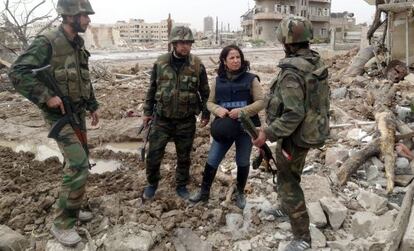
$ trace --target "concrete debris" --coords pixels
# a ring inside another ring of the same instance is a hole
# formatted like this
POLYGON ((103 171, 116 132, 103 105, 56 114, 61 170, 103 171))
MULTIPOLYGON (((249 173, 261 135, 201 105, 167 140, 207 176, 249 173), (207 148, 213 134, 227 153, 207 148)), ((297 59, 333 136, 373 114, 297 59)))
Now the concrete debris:
POLYGON ((189 229, 185 228, 180 228, 175 230, 174 235, 173 241, 174 245, 176 251, 211 251, 213 246, 209 243, 200 239, 196 234, 189 229))
POLYGON ((338 199, 334 198, 329 198, 325 197, 321 199, 320 198, 320 202, 322 207, 324 211, 328 216, 328 220, 330 225, 333 229, 334 230, 338 230, 341 226, 345 219, 347 215, 348 210, 338 199))
POLYGON ((387 211, 388 211, 387 204, 387 199, 379 196, 373 193, 362 190, 361 189, 357 197, 357 200, 360 205, 368 211, 373 213, 377 215, 381 215, 387 211))
POLYGON ((308 203, 307 207, 310 220, 310 222, 316 226, 317 227, 322 228, 326 226, 327 222, 327 220, 322 208, 319 202, 308 203))
MULTIPOLYGON (((267 214, 268 209, 279 206, 278 194, 270 173, 252 169, 246 190, 247 205, 243 211, 235 207, 232 195, 225 197, 237 169, 234 163, 235 149, 231 148, 222 163, 208 203, 191 205, 176 196, 174 176, 176 164, 175 144, 168 143, 162 166, 162 179, 153 201, 142 201, 141 196, 145 181, 145 168, 136 151, 142 144, 142 135, 137 135, 137 128, 142 122, 143 105, 154 58, 144 58, 136 60, 125 60, 117 54, 115 59, 96 60, 91 62, 91 75, 97 98, 101 104, 99 112, 102 123, 97 127, 87 127, 92 159, 112 166, 114 160, 120 165, 117 170, 100 174, 92 173, 89 178, 85 206, 93 211, 96 217, 84 227, 91 234, 91 241, 84 234, 82 241, 75 250, 250 250, 281 250, 292 239, 291 224, 267 214), (226 207, 220 206, 223 201, 228 202, 226 207)), ((383 250, 390 241, 399 213, 406 210, 400 204, 409 188, 400 188, 410 184, 414 178, 413 144, 410 136, 414 95, 414 75, 399 63, 387 68, 383 63, 384 54, 375 47, 360 50, 356 49, 344 52, 334 51, 318 45, 317 49, 329 66, 331 94, 331 137, 322 149, 312 149, 307 157, 301 181, 311 222, 312 247, 319 250, 383 250), (380 154, 377 127, 375 116, 386 107, 406 129, 397 126, 396 137, 406 136, 396 141, 394 154, 399 157, 395 162, 395 191, 387 195, 383 158, 380 154), (346 178, 342 186, 338 186, 337 170, 348 163, 358 163, 346 178), (361 149, 366 149, 366 154, 358 155, 361 149), (383 75, 386 68, 388 75, 383 75)), ((11 240, 21 241, 30 250, 63 250, 55 240, 49 240, 48 230, 53 219, 52 210, 57 197, 62 165, 58 156, 39 159, 38 148, 58 151, 53 141, 49 141, 41 114, 36 107, 13 91, 10 82, 5 78, 6 68, 1 68, 0 73, 0 156, 2 160, 0 164, 0 222, 16 235, 4 242, 5 234, 0 233, 0 249, 11 240), (33 235, 36 239, 31 243, 27 242, 33 235)), ((274 63, 285 54, 280 48, 246 50, 245 55, 252 63, 252 72, 260 76, 264 92, 268 91, 269 83, 279 70, 274 63)), ((211 140, 208 126, 196 131, 189 188, 192 192, 198 190, 211 140)), ((201 56, 210 81, 214 81, 217 58, 216 52, 212 50, 201 56)), ((409 222, 402 246, 406 250, 412 249, 414 243, 409 222)))
POLYGON ((0 250, 10 251, 13 250, 27 250, 25 249, 29 247, 29 241, 24 236, 8 227, 4 225, 0 225, 0 250))

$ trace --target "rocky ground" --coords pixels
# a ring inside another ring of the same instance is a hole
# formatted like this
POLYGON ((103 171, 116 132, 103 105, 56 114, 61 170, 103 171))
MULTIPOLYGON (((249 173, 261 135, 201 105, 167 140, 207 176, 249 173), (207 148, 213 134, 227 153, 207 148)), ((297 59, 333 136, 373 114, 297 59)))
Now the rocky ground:
MULTIPOLYGON (((137 62, 104 61, 93 62, 91 66, 107 71, 106 79, 100 74, 95 74, 94 86, 97 98, 101 104, 100 112, 101 120, 99 127, 90 127, 88 136, 91 149, 91 158, 98 163, 88 181, 87 196, 84 207, 94 212, 94 221, 78 226, 84 240, 74 250, 276 250, 284 246, 292 237, 289 224, 282 219, 276 219, 267 212, 277 205, 277 194, 274 190, 271 173, 251 169, 250 178, 246 189, 248 205, 241 211, 227 197, 236 175, 233 147, 220 167, 220 171, 212 189, 211 199, 208 203, 194 205, 180 199, 175 194, 175 148, 169 143, 162 167, 162 180, 154 201, 144 201, 141 197, 146 182, 144 166, 135 150, 142 144, 142 136, 137 134, 137 129, 141 122, 142 105, 148 85, 148 73, 151 68, 151 59, 137 62), (115 78, 115 73, 135 76, 130 82, 115 78), (116 171, 104 172, 112 163, 117 163, 116 171)), ((308 156, 302 182, 312 221, 312 247, 316 250, 383 250, 385 239, 397 216, 407 188, 398 185, 391 194, 386 194, 382 156, 369 158, 345 186, 336 186, 334 175, 342 164, 376 136, 376 124, 362 126, 348 126, 332 129, 331 137, 326 146, 321 149, 311 150, 308 156)), ((13 91, 6 79, 0 79, 0 227, 0 233, 10 232, 8 239, 2 239, 0 234, 0 248, 6 245, 17 245, 17 250, 65 250, 59 246, 48 233, 61 179, 61 158, 53 141, 47 139, 47 134, 41 115, 35 106, 13 91)), ((390 106, 401 119, 409 120, 410 113, 403 109, 410 103, 413 88, 411 83, 405 80, 395 84, 377 77, 360 76, 344 78, 344 72, 358 51, 354 50, 334 53, 322 48, 321 53, 330 66, 330 83, 332 94, 332 124, 356 123, 355 121, 374 121, 374 105, 369 98, 385 95, 387 86, 393 85, 397 90, 395 98, 390 106)), ((246 53, 247 58, 252 62, 252 71, 260 76, 264 91, 268 89, 269 82, 277 73, 276 61, 284 55, 279 49, 270 51, 246 53)), ((209 127, 197 129, 192 158, 190 190, 197 191, 201 181, 203 168, 210 144, 209 127)), ((412 175, 410 156, 400 154, 396 164, 396 174, 412 175)), ((215 76, 215 66, 208 56, 203 56, 211 82, 215 76)))

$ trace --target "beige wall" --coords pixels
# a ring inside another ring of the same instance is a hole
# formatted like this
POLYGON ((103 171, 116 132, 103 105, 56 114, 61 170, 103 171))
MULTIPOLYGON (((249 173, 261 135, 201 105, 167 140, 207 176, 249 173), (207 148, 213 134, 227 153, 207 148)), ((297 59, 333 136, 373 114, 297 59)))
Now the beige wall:
MULTIPOLYGON (((392 22, 391 29, 391 58, 400 60, 406 63, 406 13, 401 13, 394 16, 394 20, 392 22)), ((414 19, 412 16, 409 20, 409 30, 408 28, 409 38, 408 48, 409 56, 409 64, 414 63, 414 50, 413 46, 414 42, 414 19)))

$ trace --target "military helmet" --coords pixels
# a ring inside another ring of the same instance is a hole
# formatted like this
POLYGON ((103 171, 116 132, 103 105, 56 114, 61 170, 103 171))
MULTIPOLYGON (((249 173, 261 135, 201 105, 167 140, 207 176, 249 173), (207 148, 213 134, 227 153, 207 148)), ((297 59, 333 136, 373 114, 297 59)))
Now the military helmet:
POLYGON ((90 15, 95 14, 94 10, 93 10, 89 0, 59 0, 57 4, 57 11, 59 15, 72 16, 74 16, 83 13, 90 15))
POLYGON ((181 41, 188 41, 193 43, 194 42, 194 38, 192 32, 190 28, 183 26, 175 26, 172 30, 170 34, 170 39, 169 39, 171 43, 181 41))
POLYGON ((231 142, 235 140, 242 130, 240 123, 236 120, 229 117, 220 118, 218 117, 212 122, 210 130, 211 132, 211 136, 218 142, 222 143, 231 142))
POLYGON ((284 44, 291 44, 309 41, 313 39, 313 31, 311 22, 303 17, 299 16, 290 16, 283 19, 280 23, 276 31, 276 36, 279 41, 284 44))

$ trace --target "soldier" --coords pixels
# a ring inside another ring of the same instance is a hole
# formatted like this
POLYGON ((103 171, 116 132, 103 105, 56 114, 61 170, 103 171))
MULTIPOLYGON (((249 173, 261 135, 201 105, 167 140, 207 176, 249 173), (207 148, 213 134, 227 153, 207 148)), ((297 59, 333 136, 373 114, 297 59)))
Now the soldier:
POLYGON ((328 72, 318 53, 310 49, 309 42, 313 37, 313 30, 310 22, 302 17, 291 16, 282 20, 276 32, 277 38, 284 46, 286 57, 279 62, 280 72, 276 79, 272 81, 266 110, 268 127, 260 130, 258 138, 252 142, 257 147, 262 146, 266 140, 277 141, 276 154, 276 160, 278 169, 277 180, 277 191, 281 201, 281 208, 274 211, 275 216, 289 216, 294 238, 284 250, 289 251, 298 251, 310 248, 311 238, 309 228, 309 218, 306 208, 303 190, 300 185, 302 171, 309 148, 322 146, 329 134, 329 88, 327 80, 328 72))
MULTIPOLYGON (((77 33, 86 31, 90 21, 89 15, 95 14, 88 0, 59 0, 57 4, 57 13, 62 16, 62 24, 58 27, 36 37, 30 46, 13 64, 9 76, 16 90, 40 108, 47 124, 51 126, 64 116, 65 110, 61 99, 47 83, 41 81, 30 73, 32 69, 50 65, 49 73, 57 80, 58 87, 64 96, 69 96, 73 102, 85 133, 86 133, 85 110, 89 111, 92 120, 91 125, 97 125, 99 120, 97 111, 98 107, 89 75, 88 63, 89 53, 84 46, 84 41, 77 33)), ((54 237, 61 243, 68 246, 76 245, 81 239, 75 228, 76 219, 84 221, 90 220, 92 216, 91 212, 80 211, 82 200, 89 171, 89 165, 88 156, 80 141, 77 137, 71 125, 66 124, 61 131, 56 141, 65 159, 63 181, 58 200, 58 207, 51 231, 54 237)))
POLYGON ((148 185, 144 190, 143 199, 153 199, 160 179, 160 166, 165 150, 166 145, 171 139, 175 143, 177 155, 176 182, 176 189, 177 195, 184 199, 188 199, 189 193, 186 187, 189 180, 190 157, 196 128, 196 116, 202 111, 200 127, 204 127, 209 121, 210 114, 207 109, 206 104, 210 92, 205 68, 200 59, 190 53, 194 39, 190 29, 182 26, 177 26, 171 31, 170 42, 173 46, 173 51, 160 56, 156 61, 154 65, 150 81, 150 87, 147 93, 144 108, 144 125, 148 125, 149 121, 153 120, 153 127, 149 136, 149 146, 146 161, 146 169, 148 185))

